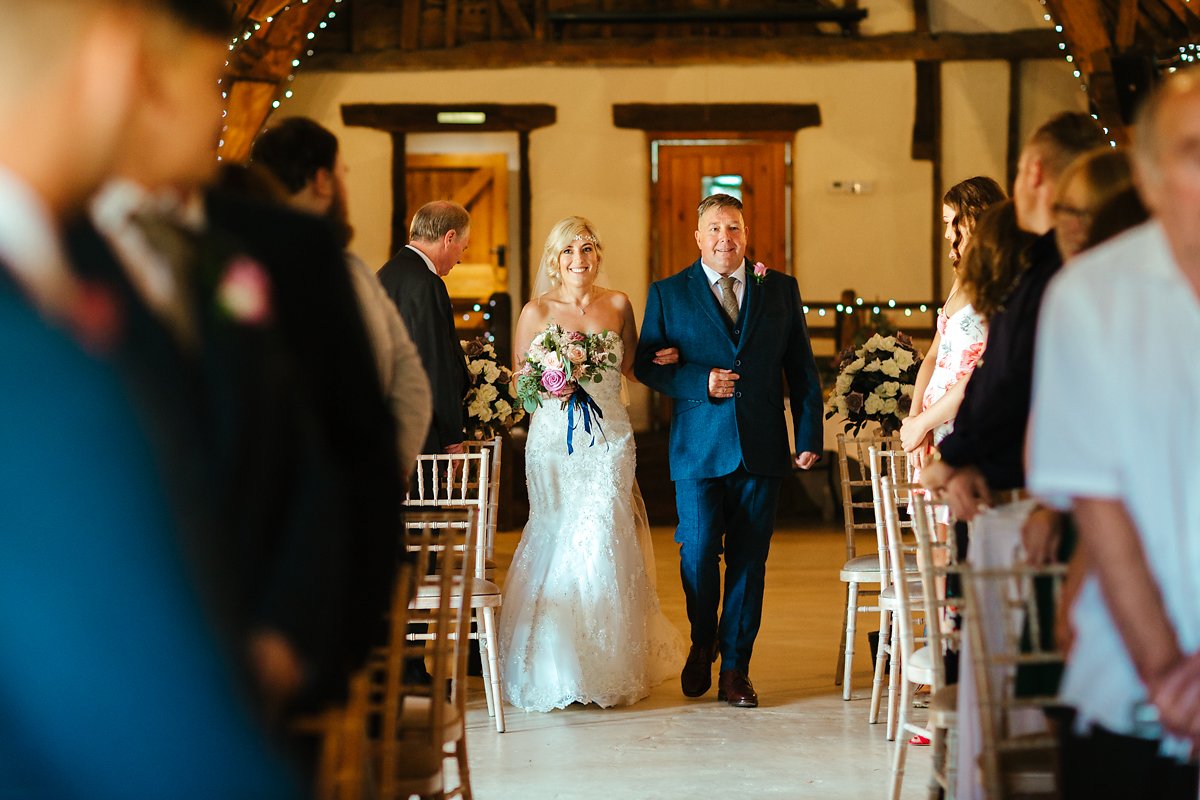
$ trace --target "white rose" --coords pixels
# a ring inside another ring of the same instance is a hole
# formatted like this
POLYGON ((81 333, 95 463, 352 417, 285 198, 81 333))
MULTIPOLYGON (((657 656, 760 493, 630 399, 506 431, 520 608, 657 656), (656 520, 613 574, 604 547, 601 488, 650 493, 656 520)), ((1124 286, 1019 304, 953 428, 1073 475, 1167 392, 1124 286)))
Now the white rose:
POLYGON ((866 397, 864 405, 864 410, 867 414, 874 415, 881 412, 884 404, 884 402, 875 391, 866 397))
POLYGON ((907 384, 902 386, 901 391, 902 396, 907 397, 912 397, 914 394, 915 388, 912 384, 907 384))
POLYGON ((879 348, 880 337, 876 334, 870 337, 864 345, 863 350, 866 352, 872 352, 879 348))
POLYGON ((478 360, 468 362, 468 371, 473 375, 478 375, 482 372, 485 362, 478 360))
POLYGON ((835 391, 839 394, 844 394, 850 391, 853 381, 853 376, 845 373, 840 373, 836 379, 835 384, 835 391))
POLYGON ((898 367, 902 370, 907 369, 916 362, 911 352, 902 348, 897 348, 893 355, 893 357, 898 367))
POLYGON ((500 368, 493 362, 487 360, 484 367, 484 374, 485 380, 489 383, 495 383, 501 374, 500 368))
POLYGON ((894 359, 889 358, 886 361, 880 362, 880 370, 886 375, 890 377, 899 377, 901 373, 901 370, 894 359))
POLYGON ((838 395, 832 398, 832 404, 836 412, 845 416, 848 412, 848 407, 844 396, 838 395))
POLYGON ((877 349, 894 350, 896 345, 896 340, 894 336, 888 336, 880 339, 877 346, 877 349))
POLYGON ((879 385, 876 390, 882 397, 894 397, 901 391, 901 386, 898 382, 892 381, 888 381, 879 385))
POLYGON ((511 415, 512 411, 512 406, 506 401, 500 400, 495 403, 494 409, 497 417, 501 419, 505 419, 511 415))
POLYGON ((483 400, 478 398, 468 406, 468 416, 484 421, 488 421, 491 417, 491 413, 490 406, 483 400))
POLYGON ((862 370, 865 364, 865 359, 862 357, 858 357, 846 367, 846 371, 850 373, 856 372, 862 370))
POLYGON ((484 384, 477 389, 477 398, 482 401, 489 404, 498 398, 498 390, 494 385, 488 384, 484 384))
POLYGON ((543 354, 539 360, 540 366, 545 370, 563 370, 563 366, 562 361, 557 352, 553 351, 548 351, 543 354))
POLYGON ((898 409, 898 402, 894 399, 890 399, 883 402, 881 409, 882 413, 887 414, 895 414, 898 409))
POLYGON ((880 362, 876 361, 871 362, 866 364, 862 371, 865 372, 876 372, 881 370, 881 366, 880 362))

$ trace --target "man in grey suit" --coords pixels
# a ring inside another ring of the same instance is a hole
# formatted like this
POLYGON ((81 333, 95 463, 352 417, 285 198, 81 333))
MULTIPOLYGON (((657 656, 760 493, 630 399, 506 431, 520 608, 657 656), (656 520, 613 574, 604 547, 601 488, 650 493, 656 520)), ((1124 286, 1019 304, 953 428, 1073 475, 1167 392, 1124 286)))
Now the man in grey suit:
POLYGON ((465 358, 455 329, 449 295, 443 279, 460 260, 470 241, 470 215, 461 205, 448 201, 432 201, 416 211, 410 226, 410 242, 378 271, 379 280, 399 311, 419 352, 432 389, 433 401, 433 418, 423 453, 461 453, 464 427, 462 405, 469 381, 465 358))

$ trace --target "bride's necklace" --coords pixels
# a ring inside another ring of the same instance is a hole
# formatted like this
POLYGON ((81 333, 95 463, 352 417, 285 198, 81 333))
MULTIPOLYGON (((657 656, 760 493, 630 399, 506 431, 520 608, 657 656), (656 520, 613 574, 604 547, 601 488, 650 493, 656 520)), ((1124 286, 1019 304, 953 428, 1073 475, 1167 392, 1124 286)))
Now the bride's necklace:
POLYGON ((567 299, 566 302, 578 311, 581 316, 586 316, 588 310, 594 301, 594 299, 589 299, 586 304, 574 299, 567 299))

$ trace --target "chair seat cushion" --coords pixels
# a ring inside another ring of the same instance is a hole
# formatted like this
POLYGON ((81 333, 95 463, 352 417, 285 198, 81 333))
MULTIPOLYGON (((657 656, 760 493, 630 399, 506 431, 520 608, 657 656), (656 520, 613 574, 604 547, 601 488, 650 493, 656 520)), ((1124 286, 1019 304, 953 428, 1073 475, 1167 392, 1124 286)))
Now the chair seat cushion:
MULTIPOLYGON (((501 593, 499 586, 494 582, 479 578, 471 578, 472 606, 498 605, 501 593)), ((441 593, 441 587, 431 578, 422 582, 418 587, 416 596, 409 606, 413 608, 431 608, 436 607, 441 593)), ((458 608, 457 600, 462 594, 462 581, 456 578, 451 588, 451 608, 458 608)))
MULTIPOLYGON (((923 587, 920 580, 911 581, 910 579, 907 583, 910 602, 921 597, 923 591, 923 587)), ((893 606, 897 601, 895 585, 894 584, 887 587, 881 591, 879 597, 880 601, 890 601, 893 606)))
MULTIPOLYGON (((872 553, 854 558, 846 561, 841 569, 841 581, 869 582, 879 582, 879 559, 877 554, 872 553)), ((918 573, 915 555, 911 554, 904 554, 905 573, 918 573)))
POLYGON ((903 661, 902 668, 910 682, 933 684, 933 666, 932 662, 933 654, 931 649, 927 646, 915 650, 907 661, 903 661))

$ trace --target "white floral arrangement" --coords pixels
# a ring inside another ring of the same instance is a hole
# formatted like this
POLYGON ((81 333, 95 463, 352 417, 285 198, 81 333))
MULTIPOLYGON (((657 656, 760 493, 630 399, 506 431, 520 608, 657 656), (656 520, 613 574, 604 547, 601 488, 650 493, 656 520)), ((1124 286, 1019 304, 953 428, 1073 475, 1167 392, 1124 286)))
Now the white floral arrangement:
POLYGON ((897 333, 892 336, 874 335, 856 350, 848 349, 838 356, 839 371, 828 402, 826 419, 839 415, 846 417, 845 430, 857 435, 868 422, 877 422, 885 436, 897 432, 911 407, 915 383, 922 357, 905 334, 897 333))
POLYGON ((484 338, 479 337, 472 340, 459 342, 467 358, 467 365, 471 378, 471 384, 464 398, 464 412, 468 437, 474 439, 489 439, 509 429, 526 415, 524 410, 516 400, 513 389, 512 372, 508 367, 499 364, 494 346, 484 338))

